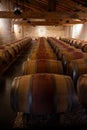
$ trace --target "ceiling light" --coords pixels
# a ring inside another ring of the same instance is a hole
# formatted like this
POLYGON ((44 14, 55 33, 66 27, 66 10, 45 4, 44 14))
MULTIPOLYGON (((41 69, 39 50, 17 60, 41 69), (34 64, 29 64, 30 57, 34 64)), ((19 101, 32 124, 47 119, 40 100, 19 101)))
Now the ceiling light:
POLYGON ((71 19, 74 21, 82 21, 79 19, 71 19))
POLYGON ((21 15, 22 11, 20 8, 18 4, 17 3, 14 9, 14 14, 17 15, 21 15))
POLYGON ((37 21, 43 22, 47 20, 45 19, 30 19, 30 21, 34 21, 39 22, 37 21))

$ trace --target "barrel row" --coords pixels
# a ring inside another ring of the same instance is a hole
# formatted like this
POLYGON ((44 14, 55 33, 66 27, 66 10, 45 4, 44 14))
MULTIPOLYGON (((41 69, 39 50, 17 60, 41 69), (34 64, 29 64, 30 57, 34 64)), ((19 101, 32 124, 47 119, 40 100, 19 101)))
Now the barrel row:
POLYGON ((52 49, 48 43, 46 39, 46 38, 41 37, 41 39, 40 37, 37 41, 37 43, 33 48, 30 55, 29 54, 29 59, 33 59, 31 60, 38 59, 51 59, 56 60, 57 59, 55 54, 54 54, 52 49))
MULTIPOLYGON (((77 105, 77 101, 75 89, 73 82, 70 76, 63 75, 63 69, 62 62, 54 59, 46 59, 42 56, 39 60, 39 58, 32 59, 31 57, 26 61, 23 64, 22 70, 24 75, 17 77, 14 78, 12 83, 11 92, 10 96, 12 109, 15 111, 33 115, 38 116, 52 116, 58 114, 58 115, 63 114, 63 115, 67 112, 71 111, 77 105)), ((40 43, 37 43, 33 49, 39 48, 39 46, 43 53, 45 53, 45 44, 48 46, 49 45, 46 41, 46 40, 42 38, 36 41, 40 43), (41 49, 40 45, 44 46, 41 49)), ((33 51, 36 51, 34 50, 30 51, 32 52, 31 55, 33 55, 33 51)))
MULTIPOLYGON (((86 109, 87 109, 87 81, 86 83, 87 79, 87 57, 86 53, 81 53, 85 55, 83 56, 81 56, 80 53, 78 53, 76 52, 78 55, 76 55, 80 58, 68 58, 70 59, 69 61, 71 62, 68 62, 67 70, 66 74, 72 77, 73 81, 74 81, 74 85, 77 85, 75 86, 77 91, 79 100, 82 106, 86 109)), ((71 44, 70 44, 71 46, 73 42, 73 45, 76 45, 77 42, 81 43, 80 42, 82 43, 78 45, 80 46, 76 48, 82 49, 83 52, 87 52, 86 49, 86 43, 83 42, 85 41, 77 41, 77 39, 73 39, 71 40, 71 44)), ((52 39, 51 41, 51 45, 53 49, 54 47, 54 51, 56 47, 53 45, 54 41, 52 39)), ((63 59, 65 62, 66 64, 66 60, 64 60, 66 56, 64 54, 63 59)), ((67 55, 67 57, 70 57, 70 55, 73 55, 69 53, 67 55)), ((73 56, 75 57, 76 54, 75 54, 75 51, 73 56)), ((63 49, 61 49, 62 51, 63 53, 63 49)), ((69 50, 67 51, 69 52, 69 50)), ((58 52, 58 49, 57 50, 58 52)))
POLYGON ((50 45, 55 53, 57 54, 59 50, 59 48, 67 48, 69 46, 62 41, 60 41, 52 37, 48 37, 47 40, 50 45))
POLYGON ((77 48, 81 49, 83 52, 87 52, 87 41, 73 38, 62 38, 62 37, 59 39, 71 45, 76 47, 77 48))
POLYGON ((49 44, 48 43, 46 39, 47 38, 43 38, 43 37, 39 39, 38 40, 37 47, 36 44, 33 50, 32 49, 31 56, 27 59, 29 60, 27 60, 23 63, 22 70, 23 75, 25 75, 37 73, 51 73, 58 74, 62 74, 64 73, 63 69, 62 62, 58 60, 56 60, 56 56, 55 56, 53 51, 49 44), (47 55, 48 54, 50 55, 47 55))
MULTIPOLYGON (((83 52, 79 49, 74 49, 74 46, 72 49, 69 44, 68 48, 67 46, 67 50, 64 45, 64 47, 59 48, 60 44, 60 42, 58 46, 58 42, 57 38, 56 40, 53 40, 55 38, 49 38, 49 40, 53 43, 51 44, 55 46, 55 44, 57 44, 57 49, 58 47, 57 51, 58 50, 57 54, 59 54, 60 59, 62 62, 65 76, 66 75, 72 76, 70 77, 72 78, 75 85, 75 89, 76 87, 77 81, 80 75, 84 74, 85 73, 86 75, 87 71, 87 53, 83 52), (56 41, 56 43, 54 42, 56 41)), ((66 43, 61 43, 64 44, 66 45, 66 43)))
POLYGON ((62 60, 62 55, 63 57, 64 53, 71 52, 76 52, 78 51, 83 52, 79 49, 75 49, 77 48, 71 46, 68 44, 67 44, 64 42, 55 38, 49 37, 48 36, 48 41, 51 46, 56 54, 58 60, 62 60))
POLYGON ((31 45, 30 40, 31 42, 31 38, 25 38, 20 40, 19 40, 12 43, 9 43, 2 46, 0 46, 0 61, 1 75, 14 61, 14 59, 15 61, 20 54, 26 47, 31 45))
MULTIPOLYGON (((64 48, 59 49, 61 50, 61 52, 63 55, 60 61, 59 60, 57 61, 50 60, 52 61, 47 60, 43 60, 39 59, 38 61, 25 61, 25 63, 23 65, 23 70, 22 68, 23 74, 24 74, 44 72, 57 73, 62 74, 66 74, 72 77, 73 81, 75 85, 75 89, 76 87, 76 83, 78 78, 81 74, 86 73, 87 68, 86 67, 86 63, 87 63, 86 61, 87 53, 83 53, 81 50, 79 51, 70 52, 68 47, 67 51, 62 49, 66 49, 64 48), (32 65, 32 67, 30 70, 30 66, 32 65), (75 60, 75 62, 73 62, 71 61, 75 60), (60 70, 59 72, 59 68, 61 68, 60 70), (63 67, 61 66, 62 64, 63 66, 63 67), (61 61, 62 59, 62 63, 61 61)), ((58 47, 58 43, 57 40, 55 40, 57 45, 58 47)), ((54 44, 56 43, 52 41, 53 45, 54 44)), ((69 49, 72 50, 72 48, 69 49)), ((52 39, 54 39, 53 37, 52 39)), ((62 44, 64 44, 63 42, 62 44)))

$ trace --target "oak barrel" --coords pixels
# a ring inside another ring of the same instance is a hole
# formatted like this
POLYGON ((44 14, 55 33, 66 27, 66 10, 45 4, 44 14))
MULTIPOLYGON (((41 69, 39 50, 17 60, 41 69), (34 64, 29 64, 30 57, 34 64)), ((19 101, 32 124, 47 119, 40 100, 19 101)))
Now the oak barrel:
POLYGON ((13 49, 14 53, 15 57, 17 53, 15 46, 12 44, 7 44, 6 47, 11 47, 13 49))
MULTIPOLYGON (((76 51, 77 49, 69 47, 65 48, 63 48, 59 49, 58 53, 57 54, 58 59, 62 59, 63 54, 70 52, 76 51)), ((78 51, 79 51, 79 50, 78 49, 78 51)))
POLYGON ((9 52, 10 56, 10 58, 14 58, 15 56, 15 52, 12 46, 5 46, 5 50, 7 50, 9 52))
POLYGON ((85 43, 82 47, 82 51, 85 52, 87 52, 87 43, 85 43))
POLYGON ((87 57, 87 53, 84 53, 80 51, 74 51, 72 52, 67 52, 63 54, 62 59, 64 70, 66 74, 66 72, 68 67, 68 63, 69 64, 71 60, 83 58, 86 58, 87 57))
POLYGON ((24 75, 38 73, 52 73, 59 74, 63 74, 63 69, 62 62, 57 60, 53 60, 43 59, 39 59, 37 60, 29 60, 28 62, 28 60, 23 63, 22 68, 22 72, 24 75))
POLYGON ((4 49, 0 49, 0 57, 5 63, 9 63, 10 59, 10 54, 8 50, 4 49))
POLYGON ((80 103, 83 107, 83 108, 87 109, 87 74, 84 74, 80 76, 77 82, 77 90, 78 98, 80 103))
POLYGON ((74 60, 70 62, 68 66, 68 70, 67 74, 71 76, 75 84, 76 84, 79 76, 83 74, 86 74, 87 72, 87 59, 76 59, 78 60, 74 60))
POLYGON ((13 79, 11 91, 11 106, 14 111, 15 111, 32 114, 35 115, 49 115, 55 113, 64 113, 68 111, 71 111, 72 108, 75 107, 76 103, 76 94, 75 92, 73 83, 70 77, 68 76, 55 74, 51 74, 45 73, 46 74, 40 73, 39 74, 35 74, 22 76, 16 77, 13 79))
POLYGON ((49 53, 43 52, 45 53, 41 53, 37 52, 39 53, 33 53, 32 55, 32 52, 30 56, 29 54, 29 58, 32 60, 39 59, 48 59, 57 60, 57 58, 55 54, 53 53, 49 53))

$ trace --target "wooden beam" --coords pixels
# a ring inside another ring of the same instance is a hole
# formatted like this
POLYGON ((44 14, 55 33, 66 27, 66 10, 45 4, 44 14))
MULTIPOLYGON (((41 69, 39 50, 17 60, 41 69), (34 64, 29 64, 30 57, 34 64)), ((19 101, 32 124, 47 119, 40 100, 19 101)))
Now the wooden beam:
POLYGON ((64 14, 62 13, 63 14, 56 12, 46 12, 42 13, 44 12, 39 13, 41 12, 36 12, 28 11, 25 13, 26 12, 21 12, 23 13, 19 15, 15 15, 14 12, 8 11, 0 11, 0 18, 39 18, 44 19, 42 18, 49 19, 58 19, 62 17, 63 18, 69 18, 70 16, 65 14, 64 12, 64 14))
MULTIPOLYGON (((67 14, 65 13, 67 12, 65 12, 61 14, 61 12, 43 12, 45 13, 41 12, 42 13, 38 12, 34 12, 30 11, 31 12, 27 11, 26 13, 24 12, 23 14, 23 11, 21 15, 15 15, 14 12, 10 11, 0 11, 0 18, 9 18, 14 19, 12 18, 16 19, 23 18, 23 19, 26 18, 32 18, 37 19, 35 18, 39 19, 37 18, 42 19, 50 20, 53 19, 55 20, 58 19, 56 20, 61 19, 65 19, 72 18, 72 16, 67 14)), ((78 15, 79 19, 83 19, 87 18, 87 13, 78 13, 78 15)))
POLYGON ((55 22, 32 22, 30 23, 24 23, 24 25, 28 25, 37 26, 58 26, 60 24, 57 22, 53 23, 55 22))
POLYGON ((29 21, 31 22, 25 21, 15 21, 14 24, 19 24, 30 25, 37 26, 35 25, 40 25, 43 26, 41 25, 48 26, 53 26, 64 25, 68 25, 77 24, 81 24, 85 22, 83 21, 77 21, 69 20, 69 22, 67 22, 66 20, 61 22, 59 21, 29 21))
POLYGON ((44 16, 44 14, 40 13, 29 12, 23 13, 20 15, 15 15, 14 12, 8 11, 0 11, 0 18, 15 18, 13 19, 18 18, 16 19, 23 18, 43 18, 44 16))
POLYGON ((42 21, 28 21, 30 22, 26 21, 14 21, 14 24, 21 24, 34 25, 59 25, 59 22, 58 21, 54 22, 42 21))
POLYGON ((56 11, 56 0, 48 0, 48 10, 49 12, 54 11, 56 11))

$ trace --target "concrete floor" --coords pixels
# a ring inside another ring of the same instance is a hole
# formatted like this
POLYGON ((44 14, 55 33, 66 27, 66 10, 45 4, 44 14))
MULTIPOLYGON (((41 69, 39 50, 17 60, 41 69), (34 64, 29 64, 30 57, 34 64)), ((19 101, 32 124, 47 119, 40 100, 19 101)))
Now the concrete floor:
POLYGON ((3 127, 3 128, 5 127, 7 128, 12 127, 14 120, 17 114, 17 113, 12 110, 10 102, 10 97, 11 85, 14 77, 22 75, 22 70, 21 66, 22 68, 22 63, 26 60, 29 54, 32 47, 32 46, 28 47, 21 53, 21 54, 17 59, 9 68, 1 77, 0 75, 0 128, 3 127))

